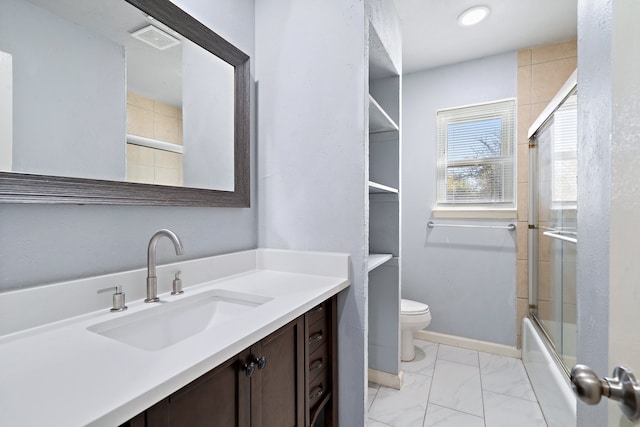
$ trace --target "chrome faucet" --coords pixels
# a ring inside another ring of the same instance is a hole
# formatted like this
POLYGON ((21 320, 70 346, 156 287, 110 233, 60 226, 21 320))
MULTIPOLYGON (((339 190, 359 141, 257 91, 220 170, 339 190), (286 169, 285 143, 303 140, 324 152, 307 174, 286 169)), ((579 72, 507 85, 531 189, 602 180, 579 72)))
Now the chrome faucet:
POLYGON ((156 260, 156 249, 159 239, 164 236, 170 239, 174 245, 176 253, 176 255, 182 255, 184 251, 182 243, 179 237, 173 232, 167 229, 161 229, 154 234, 151 238, 148 246, 147 269, 146 289, 147 293, 147 297, 144 301, 146 303, 159 301, 157 294, 156 260))

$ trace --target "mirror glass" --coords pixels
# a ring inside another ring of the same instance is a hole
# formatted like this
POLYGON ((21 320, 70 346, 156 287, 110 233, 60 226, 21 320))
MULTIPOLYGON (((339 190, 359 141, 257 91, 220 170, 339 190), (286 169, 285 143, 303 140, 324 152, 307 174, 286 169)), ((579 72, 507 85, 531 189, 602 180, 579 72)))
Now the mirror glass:
POLYGON ((234 191, 234 88, 235 68, 150 15, 123 1, 83 0, 0 0, 2 11, 0 15, 0 170, 9 172, 229 191, 234 191))

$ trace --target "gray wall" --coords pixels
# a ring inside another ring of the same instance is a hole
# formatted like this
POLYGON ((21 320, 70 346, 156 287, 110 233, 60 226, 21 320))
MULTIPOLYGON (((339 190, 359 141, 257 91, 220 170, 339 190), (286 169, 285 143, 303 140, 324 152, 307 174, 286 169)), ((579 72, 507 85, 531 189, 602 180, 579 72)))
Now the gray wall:
POLYGON ((336 2, 285 0, 262 0, 256 3, 256 30, 259 162, 258 194, 259 212, 259 242, 262 247, 339 251, 351 253, 351 286, 339 301, 340 425, 363 426, 365 410, 366 330, 366 272, 364 261, 366 247, 365 196, 365 111, 365 20, 363 2, 356 0, 345 0, 336 8, 336 2))
MULTIPOLYGON (((0 290, 10 289, 142 267, 146 264, 146 247, 151 234, 159 228, 171 228, 182 238, 185 248, 184 259, 254 248, 257 244, 256 215, 256 200, 254 195, 250 209, 100 206, 0 204, 0 290)), ((182 0, 179 5, 249 55, 254 59, 254 2, 250 0, 216 0, 204 3, 196 0, 182 0)), ((161 242, 158 248, 160 263, 172 262, 175 258, 170 244, 161 242)), ((255 129, 252 129, 252 163, 255 162, 255 129)), ((255 194, 255 173, 252 173, 252 194, 255 194)), ((255 93, 252 93, 252 115, 255 108, 255 93)))
MULTIPOLYGON (((436 205, 436 110, 444 108, 517 97, 517 59, 515 51, 482 59, 405 75, 403 79, 402 206, 402 296, 429 304, 433 319, 427 330, 508 345, 516 345, 515 233, 504 230, 437 228, 429 230, 426 224, 432 217, 432 210, 436 205)), ((434 222, 444 222, 456 224, 508 224, 516 220, 434 219, 434 222)))
POLYGON ((13 171, 53 175, 123 180, 125 176, 125 71, 125 56, 123 47, 105 38, 69 22, 26 1, 2 0, 0 19, 0 50, 13 54, 13 68, 14 122, 13 171))

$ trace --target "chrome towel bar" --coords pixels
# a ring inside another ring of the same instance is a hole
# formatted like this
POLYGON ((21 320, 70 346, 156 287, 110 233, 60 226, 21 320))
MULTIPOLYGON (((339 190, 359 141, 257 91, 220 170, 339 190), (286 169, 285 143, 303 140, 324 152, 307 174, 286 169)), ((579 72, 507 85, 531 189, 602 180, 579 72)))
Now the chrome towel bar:
POLYGON ((516 225, 512 223, 505 226, 501 225, 484 225, 462 224, 437 224, 430 220, 427 224, 427 228, 442 227, 468 228, 478 228, 501 229, 506 229, 510 231, 516 231, 516 225))

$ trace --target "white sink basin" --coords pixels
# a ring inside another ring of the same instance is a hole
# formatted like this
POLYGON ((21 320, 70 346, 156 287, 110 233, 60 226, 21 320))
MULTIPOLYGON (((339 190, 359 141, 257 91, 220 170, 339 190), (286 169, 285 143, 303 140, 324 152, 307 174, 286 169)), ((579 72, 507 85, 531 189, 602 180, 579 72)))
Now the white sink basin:
POLYGON ((245 313, 271 300, 271 298, 256 295, 246 294, 223 290, 215 290, 176 301, 155 303, 158 307, 96 324, 86 328, 90 331, 126 344, 145 350, 159 350, 170 346, 212 327, 223 324, 231 320, 240 318, 245 313))

